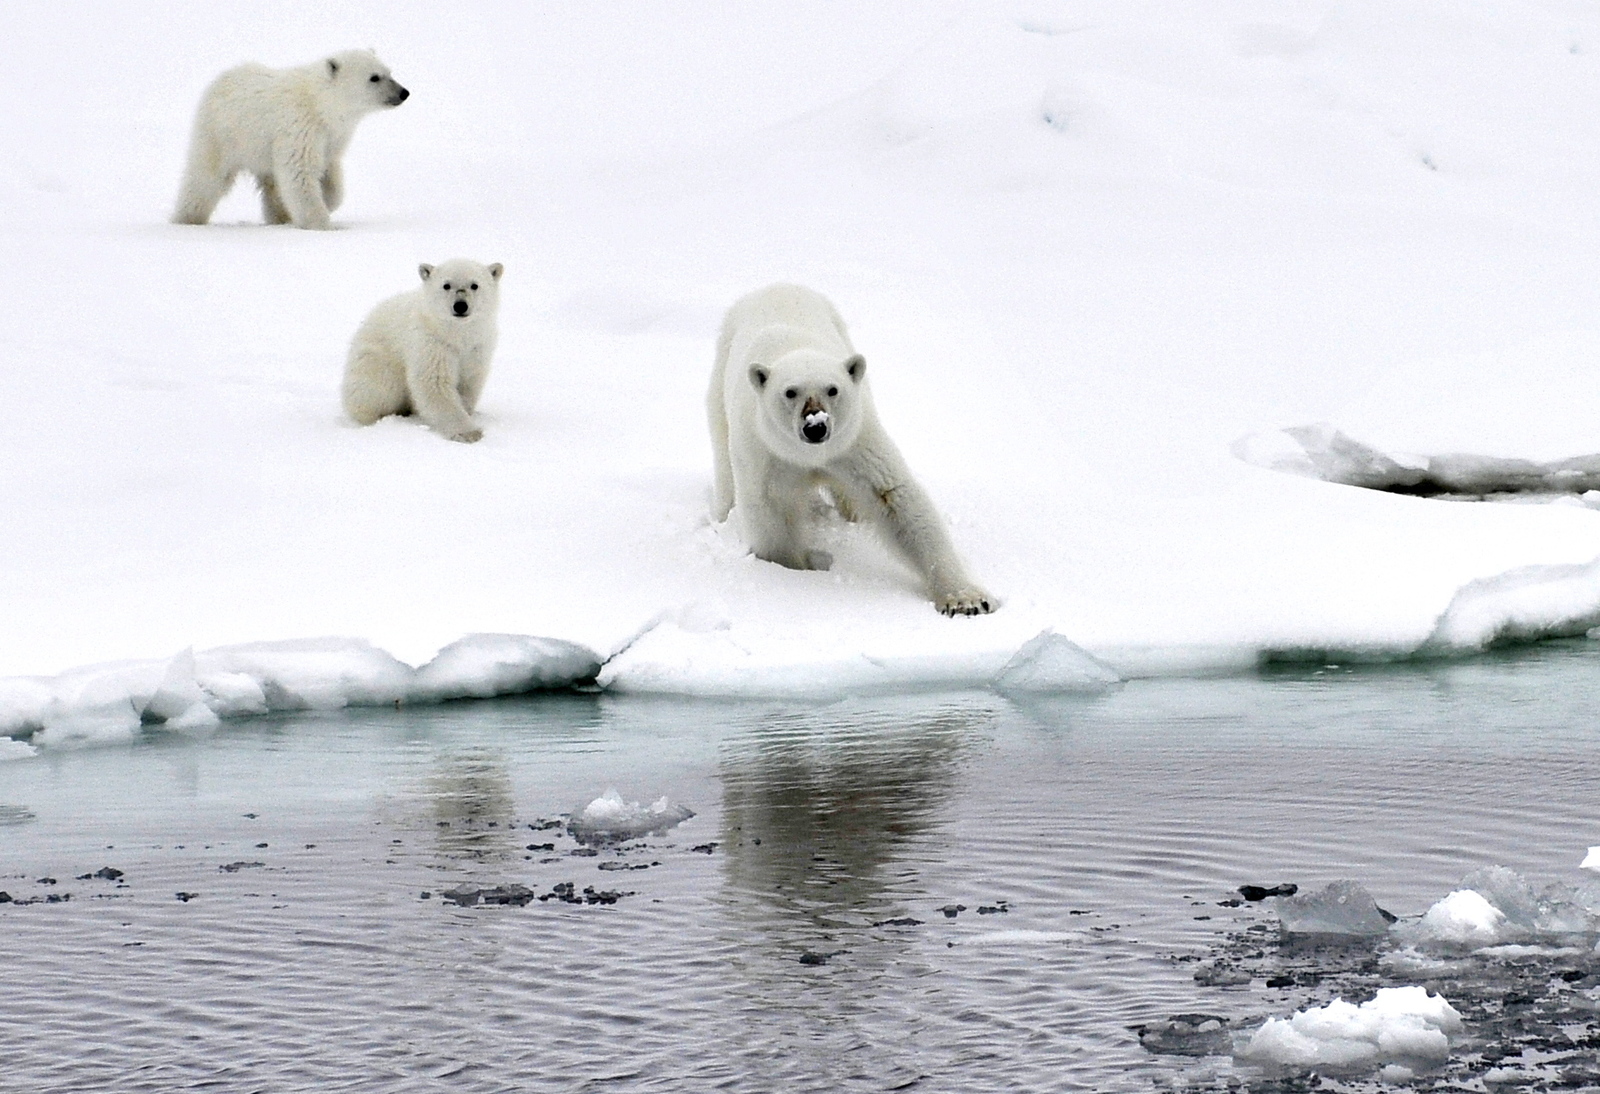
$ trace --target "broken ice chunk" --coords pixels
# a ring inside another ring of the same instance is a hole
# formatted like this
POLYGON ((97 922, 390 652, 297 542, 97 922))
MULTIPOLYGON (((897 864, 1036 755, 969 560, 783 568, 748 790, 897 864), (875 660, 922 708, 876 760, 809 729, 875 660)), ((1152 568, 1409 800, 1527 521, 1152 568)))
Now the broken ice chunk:
POLYGON ((1339 880, 1318 891, 1279 899, 1277 909, 1283 931, 1292 934, 1323 934, 1357 936, 1375 936, 1387 933, 1392 919, 1377 906, 1370 893, 1354 880, 1339 880))
POLYGON ((682 805, 672 805, 665 795, 646 807, 637 802, 625 802, 614 788, 594 800, 573 816, 568 826, 569 833, 581 843, 592 844, 615 843, 665 831, 693 816, 693 811, 682 805))
POLYGON ((1463 1029, 1460 1014, 1440 995, 1431 995, 1421 986, 1380 989, 1373 1000, 1358 1006, 1337 999, 1323 1007, 1308 1008, 1286 1019, 1269 1019, 1251 1038, 1239 1055, 1250 1061, 1300 1067, 1323 1067, 1351 1072, 1369 1070, 1383 1065, 1420 1066, 1443 1063, 1449 1056, 1449 1036, 1463 1029))

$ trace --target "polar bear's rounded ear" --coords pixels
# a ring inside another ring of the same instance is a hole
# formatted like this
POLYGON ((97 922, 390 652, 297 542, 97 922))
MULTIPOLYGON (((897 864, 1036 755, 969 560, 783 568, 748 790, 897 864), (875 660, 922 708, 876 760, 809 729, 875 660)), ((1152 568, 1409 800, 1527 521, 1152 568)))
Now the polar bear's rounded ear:
POLYGON ((493 263, 487 267, 492 277, 498 281, 503 273, 504 266, 499 263, 493 263))
POLYGON ((420 277, 423 282, 427 282, 430 278, 434 268, 428 264, 424 263, 419 265, 418 270, 420 277))
POLYGON ((864 357, 858 353, 844 361, 844 367, 854 382, 859 383, 864 376, 866 364, 864 357))
POLYGON ((339 70, 339 65, 337 59, 333 58, 329 58, 326 62, 329 70, 329 74, 330 78, 336 78, 339 70))
POLYGON ((764 389, 770 375, 769 370, 761 364, 752 364, 749 369, 749 377, 754 387, 758 390, 764 389))

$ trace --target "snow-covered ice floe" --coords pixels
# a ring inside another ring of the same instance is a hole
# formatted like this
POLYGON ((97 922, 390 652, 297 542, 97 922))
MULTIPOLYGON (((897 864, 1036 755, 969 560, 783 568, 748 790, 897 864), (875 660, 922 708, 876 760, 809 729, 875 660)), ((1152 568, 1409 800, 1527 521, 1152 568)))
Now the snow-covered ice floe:
POLYGON ((1288 1018, 1271 1018, 1255 1032, 1237 1055, 1253 1063, 1298 1067, 1313 1067, 1346 1072, 1361 1072, 1384 1068, 1383 1079, 1404 1080, 1414 1076, 1414 1069, 1438 1065, 1449 1057, 1451 1036, 1462 1032, 1462 1016, 1440 995, 1431 995, 1421 985, 1379 989, 1375 998, 1358 1006, 1338 999, 1324 1006, 1307 1008, 1288 1018))
POLYGON ((569 833, 581 843, 592 845, 618 843, 652 834, 659 834, 694 816, 694 812, 682 804, 674 804, 664 795, 646 807, 638 802, 626 802, 616 789, 612 788, 572 815, 568 825, 569 833))
POLYGON ((516 635, 468 635, 439 651, 431 661, 416 669, 362 640, 334 638, 243 644, 199 652, 186 650, 168 660, 131 661, 84 667, 53 678, 19 677, 0 679, 0 759, 33 753, 34 747, 130 740, 151 724, 178 731, 202 731, 215 727, 221 719, 283 710, 324 709, 397 703, 435 703, 456 698, 504 695, 568 686, 594 679, 601 660, 591 649, 563 640, 516 635))

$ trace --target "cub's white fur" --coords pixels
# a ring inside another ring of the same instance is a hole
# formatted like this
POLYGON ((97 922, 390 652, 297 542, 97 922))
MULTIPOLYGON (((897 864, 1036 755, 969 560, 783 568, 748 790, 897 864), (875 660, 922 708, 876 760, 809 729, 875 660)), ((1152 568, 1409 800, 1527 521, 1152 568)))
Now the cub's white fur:
POLYGON ((173 221, 182 224, 205 224, 240 172, 252 173, 259 183, 264 219, 271 224, 292 223, 300 228, 325 229, 344 195, 341 158, 360 119, 370 112, 398 105, 410 96, 373 53, 359 50, 343 52, 307 65, 280 70, 249 63, 222 73, 205 90, 196 115, 186 169, 173 221))
POLYGON ((811 544, 811 532, 822 490, 842 516, 871 519, 924 578, 937 610, 951 616, 993 612, 999 602, 968 577, 939 515, 879 423, 865 377, 865 360, 855 353, 841 318, 826 298, 804 287, 778 284, 741 298, 726 314, 707 400, 714 456, 713 518, 721 522, 736 510, 747 541, 757 557, 797 569, 828 569, 833 558, 811 544))
POLYGON ((437 267, 420 265, 421 288, 381 301, 358 329, 349 350, 342 391, 344 410, 358 423, 366 426, 389 414, 418 414, 429 426, 451 440, 474 443, 483 435, 471 418, 487 377, 497 335, 498 286, 504 268, 456 258, 437 267))

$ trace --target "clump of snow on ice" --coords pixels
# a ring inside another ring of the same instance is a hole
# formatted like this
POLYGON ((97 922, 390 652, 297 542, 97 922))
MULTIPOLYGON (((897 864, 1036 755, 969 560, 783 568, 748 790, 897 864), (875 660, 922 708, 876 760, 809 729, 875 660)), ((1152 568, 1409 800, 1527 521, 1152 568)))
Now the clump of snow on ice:
POLYGON ((441 649, 432 660, 417 670, 412 692, 413 700, 429 699, 486 698, 565 686, 577 681, 593 679, 600 669, 600 658, 589 648, 563 640, 511 634, 476 634, 465 637, 441 649))
POLYGON ((1354 880, 1338 880, 1320 890, 1277 899, 1276 908, 1283 931, 1293 934, 1325 934, 1359 936, 1375 936, 1387 933, 1391 920, 1379 909, 1370 893, 1354 880))
POLYGON ((1060 634, 1046 629, 1023 645, 1006 663, 994 679, 993 686, 997 691, 1015 693, 1043 693, 1099 691, 1122 681, 1118 673, 1060 634))
POLYGON ((1286 1019, 1269 1019, 1251 1038, 1238 1055, 1253 1062, 1299 1067, 1322 1067, 1347 1071, 1363 1071, 1383 1066, 1408 1071, 1415 1067, 1440 1064, 1449 1058, 1450 1036, 1462 1030, 1461 1016, 1441 995, 1431 995, 1421 985, 1380 989, 1374 999, 1359 1006, 1337 999, 1325 1006, 1308 1008, 1286 1019))
POLYGON ((572 815, 567 830, 582 844, 600 844, 620 842, 651 834, 659 834, 694 816, 694 812, 681 804, 672 804, 665 795, 648 805, 624 801, 616 789, 612 788, 572 815))
POLYGON ((37 753, 37 749, 27 741, 15 740, 7 736, 0 736, 0 762, 29 758, 37 753))
POLYGON ((221 719, 209 704, 209 695, 197 684, 195 658, 192 650, 184 650, 169 662, 155 691, 145 703, 141 711, 141 722, 158 721, 170 729, 181 730, 203 730, 216 726, 221 719))
POLYGON ((1430 907, 1418 924, 1419 934, 1441 941, 1473 945, 1489 945, 1500 941, 1502 929, 1506 923, 1506 915, 1475 890, 1456 890, 1430 907))
POLYGON ((214 650, 197 657, 197 666, 205 671, 244 672, 259 681, 269 706, 272 710, 337 709, 351 705, 378 705, 408 698, 413 669, 389 654, 362 640, 343 638, 320 638, 243 644, 214 650))
POLYGON ((1470 582, 1457 591, 1421 648, 1443 652, 1482 650, 1499 641, 1582 635, 1600 622, 1600 560, 1583 564, 1530 565, 1470 582))
POLYGON ((1580 868, 1600 872, 1600 846, 1590 846, 1586 856, 1580 864, 1580 868))
POLYGON ((1552 884, 1537 891, 1517 873, 1500 865, 1473 871, 1463 881, 1462 886, 1431 906, 1418 922, 1406 925, 1397 932, 1410 943, 1424 945, 1431 943, 1475 948, 1502 947, 1513 943, 1585 934, 1600 926, 1600 918, 1589 910, 1583 893, 1569 886, 1552 884))

